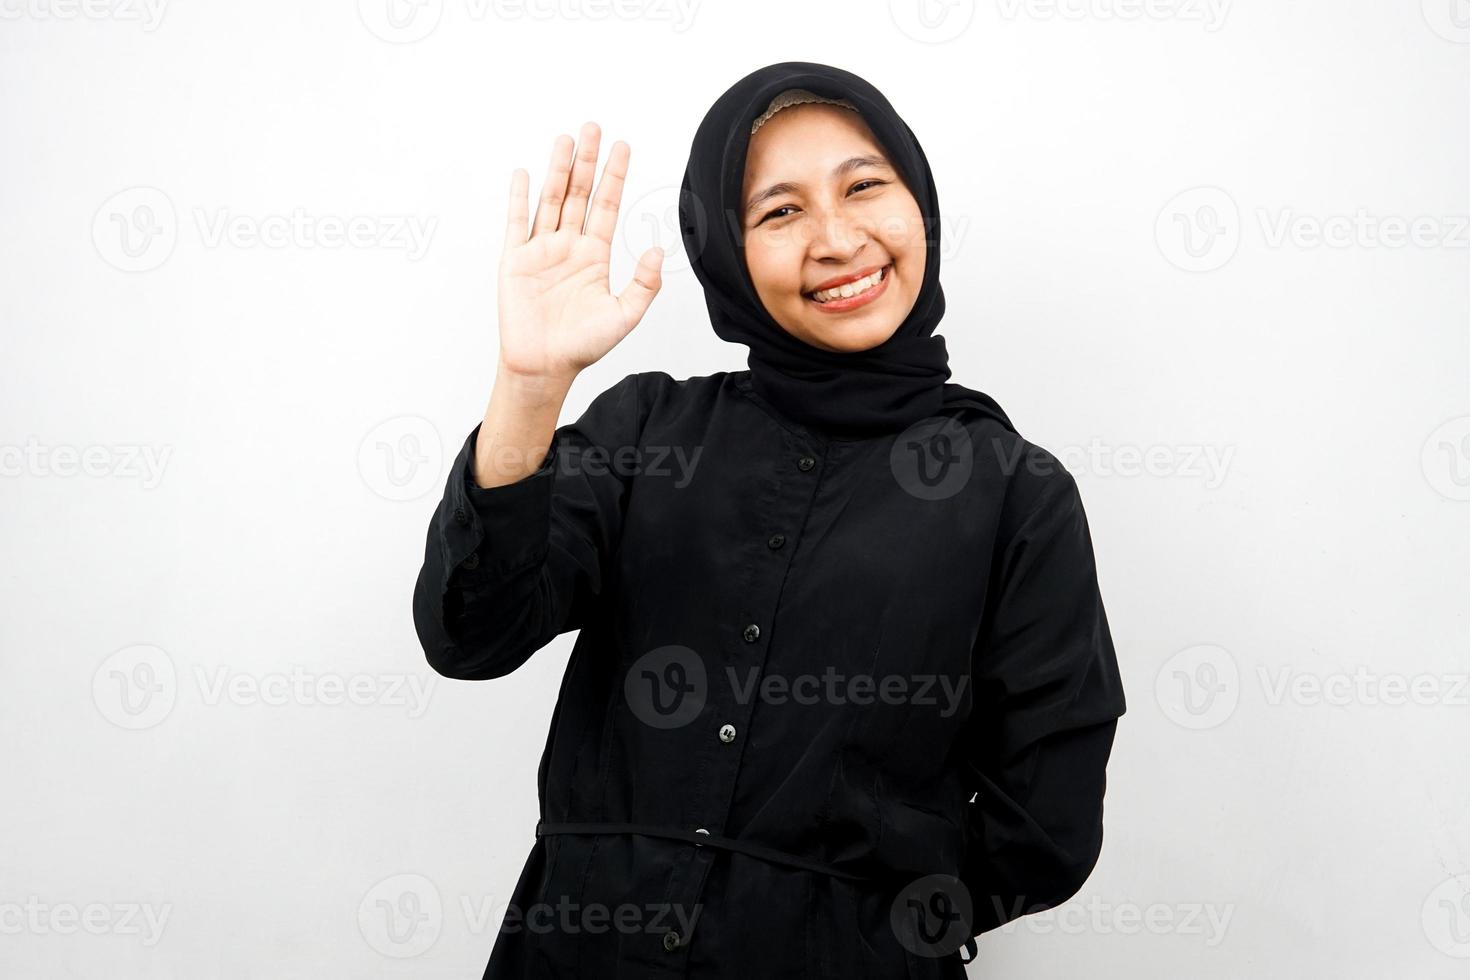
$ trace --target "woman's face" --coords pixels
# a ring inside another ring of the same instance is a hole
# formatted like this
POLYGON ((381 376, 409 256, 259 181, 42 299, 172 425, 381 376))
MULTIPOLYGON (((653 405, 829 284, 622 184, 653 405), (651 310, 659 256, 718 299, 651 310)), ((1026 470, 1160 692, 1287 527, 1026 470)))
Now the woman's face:
POLYGON ((765 122, 749 142, 742 199, 746 265, 762 304, 783 328, 808 344, 825 350, 851 352, 869 349, 887 340, 912 309, 922 283, 927 256, 923 218, 918 203, 887 159, 874 136, 856 111, 828 104, 804 103, 782 109, 765 122), (846 298, 820 290, 881 271, 882 280, 846 298))

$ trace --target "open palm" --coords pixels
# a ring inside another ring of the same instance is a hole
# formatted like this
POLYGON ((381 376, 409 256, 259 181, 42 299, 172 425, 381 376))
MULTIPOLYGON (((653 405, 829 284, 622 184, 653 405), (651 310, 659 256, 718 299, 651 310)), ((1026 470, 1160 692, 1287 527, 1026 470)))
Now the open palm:
POLYGON ((610 256, 630 150, 626 142, 615 142, 594 197, 590 196, 599 150, 600 129, 592 122, 584 124, 574 162, 571 138, 558 135, 533 222, 528 230, 527 171, 518 169, 513 173, 503 254, 500 265, 498 301, 501 366, 518 374, 569 381, 583 369, 600 359, 638 324, 661 286, 662 250, 654 246, 643 253, 631 281, 619 295, 609 291, 610 256))

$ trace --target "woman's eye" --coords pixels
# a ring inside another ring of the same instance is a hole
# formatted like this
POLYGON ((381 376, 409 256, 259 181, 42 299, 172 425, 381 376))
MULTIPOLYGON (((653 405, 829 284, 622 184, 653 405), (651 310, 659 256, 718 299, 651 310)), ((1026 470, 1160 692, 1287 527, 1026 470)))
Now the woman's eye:
MULTIPOLYGON (((765 223, 768 220, 778 217, 785 217, 780 213, 795 207, 792 205, 784 205, 766 213, 757 223, 757 225, 765 223)), ((875 186, 882 186, 886 181, 875 179, 866 179, 857 183, 852 187, 851 192, 857 192, 866 188, 870 185, 875 186)))

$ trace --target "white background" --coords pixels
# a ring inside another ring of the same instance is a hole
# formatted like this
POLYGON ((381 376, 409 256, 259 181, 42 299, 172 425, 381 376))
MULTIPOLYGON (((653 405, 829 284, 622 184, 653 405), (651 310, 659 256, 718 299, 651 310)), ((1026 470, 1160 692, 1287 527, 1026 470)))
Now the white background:
POLYGON ((668 248, 664 289, 638 330, 575 384, 563 421, 628 372, 663 369, 678 378, 745 367, 745 349, 719 342, 679 248, 674 200, 695 126, 712 100, 743 74, 775 60, 815 60, 857 71, 884 91, 922 140, 941 189, 952 379, 994 394, 1026 436, 1062 455, 1081 483, 1129 701, 1109 770, 1106 843, 1096 871, 1073 902, 985 936, 972 975, 990 978, 1460 978, 1470 966, 1470 699, 1465 601, 1470 552, 1470 127, 1470 5, 1461 0, 1207 3, 1203 0, 951 0, 916 3, 489 4, 475 0, 349 2, 217 4, 0 0, 0 270, 0 535, 0 739, 7 764, 0 813, 0 976, 197 978, 478 978, 532 837, 537 761, 572 634, 496 682, 452 682, 428 670, 413 630, 409 599, 445 466, 483 411, 495 364, 495 275, 510 170, 525 166, 538 190, 553 138, 591 119, 633 148, 612 277, 620 290, 648 244, 668 248), (335 245, 318 223, 354 220, 361 240, 335 245))

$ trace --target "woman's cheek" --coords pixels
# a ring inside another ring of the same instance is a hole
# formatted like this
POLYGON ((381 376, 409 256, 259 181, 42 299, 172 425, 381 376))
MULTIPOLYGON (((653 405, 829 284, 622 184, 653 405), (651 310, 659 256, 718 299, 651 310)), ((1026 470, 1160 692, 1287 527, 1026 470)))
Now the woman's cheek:
POLYGON ((921 217, 916 215, 894 215, 885 219, 883 226, 885 233, 885 240, 892 251, 899 253, 912 252, 922 245, 923 230, 921 217))

